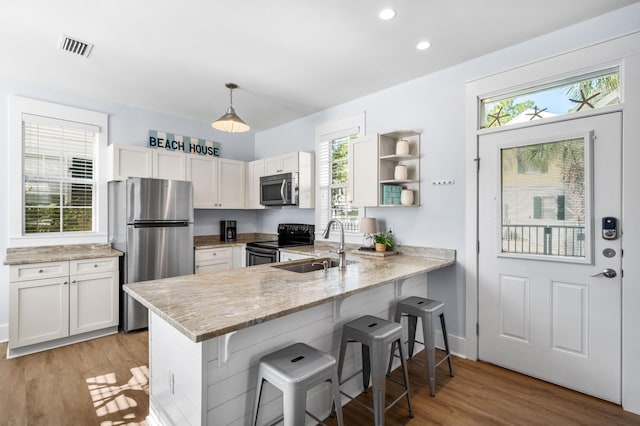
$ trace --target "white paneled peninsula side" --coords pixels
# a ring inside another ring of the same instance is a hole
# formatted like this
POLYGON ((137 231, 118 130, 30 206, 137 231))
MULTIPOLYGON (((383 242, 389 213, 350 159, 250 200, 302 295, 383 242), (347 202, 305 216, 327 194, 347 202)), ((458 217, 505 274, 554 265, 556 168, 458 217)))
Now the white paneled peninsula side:
MULTIPOLYGON (((455 251, 443 249, 419 249, 420 256, 405 254, 380 258, 351 255, 346 269, 333 268, 305 273, 297 273, 277 268, 271 264, 125 285, 125 290, 149 309, 150 397, 150 413, 148 421, 152 425, 244 425, 250 422, 255 387, 257 364, 261 356, 295 342, 305 342, 337 357, 342 324, 358 316, 369 314, 391 319, 394 300, 411 295, 427 296, 427 272, 455 264, 455 251)), ((281 397, 273 388, 268 387, 262 398, 260 424, 273 420, 281 413, 281 397)), ((320 386, 310 393, 308 405, 311 411, 321 416, 329 415, 330 403, 327 390, 320 386)), ((359 368, 359 345, 349 345, 343 377, 347 377, 359 368)), ((343 384, 343 389, 353 395, 360 392, 360 381, 355 379, 343 384)), ((329 253, 320 249, 303 254, 324 257, 329 253)), ((296 260, 288 263, 302 263, 310 260, 296 260)))

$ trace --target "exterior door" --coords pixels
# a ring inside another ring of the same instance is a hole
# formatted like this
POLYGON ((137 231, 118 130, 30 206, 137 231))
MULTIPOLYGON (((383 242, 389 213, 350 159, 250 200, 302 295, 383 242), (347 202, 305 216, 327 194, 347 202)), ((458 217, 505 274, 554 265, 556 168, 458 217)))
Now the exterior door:
POLYGON ((483 135, 479 140, 480 171, 479 176, 479 359, 617 403, 621 402, 621 242, 619 229, 614 239, 603 238, 603 222, 606 229, 616 224, 608 217, 619 221, 621 213, 621 113, 603 115, 483 135))

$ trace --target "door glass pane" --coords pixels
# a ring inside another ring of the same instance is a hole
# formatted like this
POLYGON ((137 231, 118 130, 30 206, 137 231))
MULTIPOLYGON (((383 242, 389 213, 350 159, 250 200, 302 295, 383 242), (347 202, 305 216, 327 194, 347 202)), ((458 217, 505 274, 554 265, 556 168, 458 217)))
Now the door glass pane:
POLYGON ((512 253, 585 258, 585 223, 586 217, 585 180, 585 138, 574 138, 552 142, 501 149, 501 183, 501 217, 502 253, 512 253))

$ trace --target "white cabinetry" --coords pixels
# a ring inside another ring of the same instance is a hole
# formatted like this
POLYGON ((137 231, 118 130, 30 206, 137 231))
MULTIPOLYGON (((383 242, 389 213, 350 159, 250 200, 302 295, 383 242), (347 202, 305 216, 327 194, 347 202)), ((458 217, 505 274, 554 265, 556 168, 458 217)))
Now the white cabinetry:
POLYGON ((194 208, 245 209, 245 162, 226 159, 191 156, 188 161, 187 174, 187 180, 192 181, 194 190, 194 208))
POLYGON ((108 145, 108 180, 125 180, 129 177, 152 177, 153 166, 152 151, 148 148, 133 146, 114 144, 108 145))
POLYGON ((217 174, 217 170, 214 164, 215 160, 212 158, 196 156, 191 156, 188 160, 187 175, 193 186, 193 194, 194 208, 214 208, 216 203, 217 193, 215 186, 217 174))
POLYGON ((232 246, 232 268, 234 269, 244 267, 246 266, 246 245, 232 246))
POLYGON ((293 172, 298 172, 300 167, 299 162, 299 153, 297 152, 290 153, 278 156, 266 158, 265 161, 265 175, 270 175, 282 173, 293 172))
POLYGON ((186 171, 187 163, 185 154, 181 152, 165 151, 156 149, 152 151, 153 172, 151 176, 155 178, 179 180, 185 180, 187 175, 186 171))
POLYGON ((378 172, 377 168, 378 158, 378 141, 376 136, 369 136, 350 140, 348 154, 349 191, 350 199, 348 200, 350 207, 356 207, 377 206, 378 202, 378 172))
POLYGON ((379 175, 379 206, 418 206, 420 193, 420 134, 413 131, 397 131, 379 135, 379 146, 378 150, 379 160, 378 177, 379 175), (398 188, 399 187, 412 192, 413 202, 407 205, 400 204, 396 197, 386 197, 385 191, 387 186, 398 188), (405 141, 408 148, 408 153, 397 153, 397 143, 401 140, 405 141), (406 176, 402 177, 398 177, 396 169, 399 167, 406 169, 406 176))
POLYGON ((265 176, 265 160, 263 159, 252 161, 247 163, 246 197, 247 201, 246 207, 249 209, 263 209, 266 207, 260 204, 260 177, 265 176))
POLYGON ((119 325, 119 287, 118 258, 101 258, 99 259, 78 260, 70 261, 69 326, 69 334, 74 335, 119 325))
POLYGON ((167 179, 186 180, 186 155, 180 152, 166 151, 135 146, 113 144, 108 146, 108 180, 125 180, 129 177, 147 177, 167 179))
POLYGON ((195 250, 195 273, 200 274, 219 271, 223 271, 232 269, 232 247, 225 247, 223 248, 201 249, 195 250))
POLYGON ((295 260, 309 259, 314 258, 314 256, 295 253, 280 249, 280 262, 290 261, 295 260))
POLYGON ((118 270, 118 257, 42 263, 10 266, 10 275, 9 350, 17 348, 111 327, 118 326, 119 275, 118 270))
POLYGON ((420 134, 413 131, 396 131, 375 136, 355 139, 349 142, 349 153, 350 205, 354 207, 373 206, 388 206, 403 207, 418 206, 420 202, 420 134), (402 205, 401 200, 402 191, 410 191, 413 200, 410 204, 402 205), (399 140, 406 141, 402 144, 407 148, 407 152, 398 153, 396 149, 399 140))
MULTIPOLYGON (((294 152, 275 157, 266 158, 264 161, 264 175, 271 175, 291 172, 293 173, 298 172, 298 208, 314 208, 315 204, 315 189, 314 172, 315 166, 313 153, 301 152, 294 152)), ((258 203, 259 201, 259 191, 258 193, 258 203)))
POLYGON ((195 273, 200 274, 212 272, 228 270, 246 266, 245 255, 245 245, 237 245, 239 246, 213 248, 209 249, 195 249, 195 273))
POLYGON ((218 208, 233 209, 245 209, 245 172, 246 162, 219 158, 215 160, 218 162, 217 179, 217 196, 218 208))

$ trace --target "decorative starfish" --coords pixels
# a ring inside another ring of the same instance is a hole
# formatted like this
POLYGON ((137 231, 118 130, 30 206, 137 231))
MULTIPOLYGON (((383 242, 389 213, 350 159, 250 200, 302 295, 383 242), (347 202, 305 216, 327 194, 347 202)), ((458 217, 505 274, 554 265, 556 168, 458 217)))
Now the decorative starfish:
POLYGON ((600 92, 597 93, 587 98, 582 89, 580 90, 581 100, 579 100, 569 99, 569 101, 579 104, 577 111, 579 111, 586 105, 593 109, 594 109, 594 106, 588 101, 590 101, 594 98, 600 94, 600 92))
POLYGON ((544 118, 539 114, 547 110, 549 108, 545 108, 540 110, 539 111, 537 106, 534 106, 534 112, 532 113, 528 113, 525 115, 529 115, 531 116, 530 121, 537 117, 540 118, 544 118))
POLYGON ((487 127, 492 127, 493 124, 497 122, 498 126, 503 125, 500 121, 501 118, 509 117, 508 116, 507 114, 501 115, 503 108, 504 107, 500 107, 496 114, 488 114, 488 117, 493 119, 488 125, 487 127))

